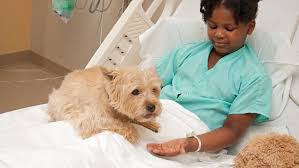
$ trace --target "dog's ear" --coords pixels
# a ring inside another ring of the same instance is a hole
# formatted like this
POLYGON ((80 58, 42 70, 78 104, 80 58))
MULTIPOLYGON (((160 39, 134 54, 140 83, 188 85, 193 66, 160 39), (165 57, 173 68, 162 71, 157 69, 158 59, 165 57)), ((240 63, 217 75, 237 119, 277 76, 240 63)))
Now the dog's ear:
POLYGON ((119 72, 118 68, 104 67, 100 67, 101 70, 105 78, 111 81, 112 80, 116 78, 119 74, 119 72))
POLYGON ((151 67, 147 69, 152 73, 155 73, 156 75, 156 71, 155 67, 151 67))
POLYGON ((148 71, 152 74, 156 76, 158 76, 158 72, 157 74, 155 67, 151 67, 147 69, 149 70, 148 71))

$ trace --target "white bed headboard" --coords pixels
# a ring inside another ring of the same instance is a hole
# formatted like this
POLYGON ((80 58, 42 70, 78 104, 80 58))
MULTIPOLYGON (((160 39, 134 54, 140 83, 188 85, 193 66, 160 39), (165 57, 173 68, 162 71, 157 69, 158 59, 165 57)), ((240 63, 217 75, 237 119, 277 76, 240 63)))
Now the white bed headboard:
MULTIPOLYGON (((154 24, 151 20, 152 17, 163 3, 163 0, 153 0, 146 12, 142 7, 144 0, 133 0, 120 18, 114 26, 96 52, 88 63, 85 68, 88 68, 97 65, 112 66, 112 67, 116 66, 120 67, 121 66, 137 65, 140 61, 140 58, 138 54, 139 50, 139 41, 138 37, 149 28, 154 24)), ((167 16, 171 15, 175 10, 177 6, 181 0, 164 0, 165 2, 164 8, 161 13, 160 19, 167 16)))
POLYGON ((87 68, 97 65, 114 66, 120 66, 121 64, 129 62, 133 64, 139 62, 138 58, 136 55, 138 49, 138 45, 136 45, 137 41, 139 35, 149 28, 153 23, 148 18, 142 7, 143 0, 133 0, 109 33, 89 62, 86 67, 87 68), (126 57, 127 55, 131 55, 131 57, 126 57), (126 59, 132 59, 130 61, 126 59))

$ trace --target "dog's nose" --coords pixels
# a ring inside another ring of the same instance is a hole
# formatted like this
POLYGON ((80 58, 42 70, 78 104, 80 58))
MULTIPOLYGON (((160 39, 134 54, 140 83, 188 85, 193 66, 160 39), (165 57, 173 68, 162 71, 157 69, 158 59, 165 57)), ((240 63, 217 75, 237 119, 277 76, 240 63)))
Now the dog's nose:
POLYGON ((148 104, 146 107, 147 111, 152 112, 156 111, 155 110, 155 105, 151 104, 148 104))

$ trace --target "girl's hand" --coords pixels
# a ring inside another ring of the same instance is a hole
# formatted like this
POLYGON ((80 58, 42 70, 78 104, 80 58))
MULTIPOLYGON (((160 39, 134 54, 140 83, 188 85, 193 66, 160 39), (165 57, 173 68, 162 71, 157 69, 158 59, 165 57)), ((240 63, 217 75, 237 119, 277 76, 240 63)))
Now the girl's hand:
POLYGON ((147 144, 147 150, 154 154, 156 154, 162 156, 174 156, 188 152, 187 149, 188 151, 189 142, 187 138, 179 138, 181 139, 176 139, 163 143, 159 144, 155 144, 151 143, 152 144, 147 144))

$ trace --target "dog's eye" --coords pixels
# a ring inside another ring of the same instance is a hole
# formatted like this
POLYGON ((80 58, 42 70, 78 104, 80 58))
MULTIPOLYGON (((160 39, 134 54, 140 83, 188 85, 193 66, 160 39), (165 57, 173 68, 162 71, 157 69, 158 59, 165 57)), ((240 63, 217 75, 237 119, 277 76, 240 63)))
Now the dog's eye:
POLYGON ((131 94, 134 95, 139 95, 140 93, 138 89, 134 89, 131 94))
POLYGON ((152 91, 154 93, 158 93, 159 91, 159 89, 157 88, 153 88, 152 91))

